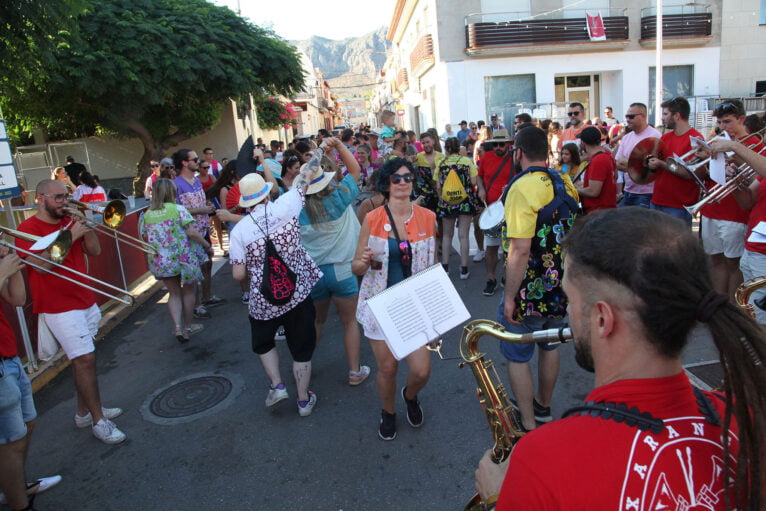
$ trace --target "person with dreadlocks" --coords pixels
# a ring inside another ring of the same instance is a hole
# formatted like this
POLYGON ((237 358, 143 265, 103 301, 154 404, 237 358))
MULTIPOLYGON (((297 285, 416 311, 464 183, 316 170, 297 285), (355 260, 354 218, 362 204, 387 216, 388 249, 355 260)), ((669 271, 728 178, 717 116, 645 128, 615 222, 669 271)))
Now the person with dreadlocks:
POLYGON ((309 255, 317 264, 323 275, 313 288, 311 294, 316 312, 316 324, 317 343, 321 337, 323 326, 327 318, 331 301, 336 307, 344 329, 343 339, 349 367, 348 378, 349 385, 358 386, 370 375, 370 367, 360 364, 360 336, 355 316, 358 293, 357 277, 352 273, 351 266, 360 230, 360 224, 351 205, 360 191, 358 183, 361 167, 348 147, 339 138, 327 137, 322 141, 322 149, 326 151, 337 150, 348 172, 340 182, 332 176, 339 176, 334 159, 322 156, 322 166, 331 171, 324 174, 331 177, 310 184, 306 192, 306 204, 299 217, 301 240, 309 255))
POLYGON ((551 510, 566 509, 613 510, 695 509, 706 510, 763 510, 765 473, 766 389, 766 340, 763 329, 725 295, 714 291, 706 255, 685 222, 656 211, 631 207, 594 212, 578 219, 563 243, 565 262, 563 280, 578 364, 595 374, 595 388, 587 397, 585 403, 565 413, 563 418, 521 437, 507 461, 495 465, 487 453, 478 466, 476 486, 481 496, 497 509, 551 510), (692 386, 682 366, 681 355, 692 330, 701 323, 708 328, 719 354, 724 377, 722 392, 707 392, 692 386))

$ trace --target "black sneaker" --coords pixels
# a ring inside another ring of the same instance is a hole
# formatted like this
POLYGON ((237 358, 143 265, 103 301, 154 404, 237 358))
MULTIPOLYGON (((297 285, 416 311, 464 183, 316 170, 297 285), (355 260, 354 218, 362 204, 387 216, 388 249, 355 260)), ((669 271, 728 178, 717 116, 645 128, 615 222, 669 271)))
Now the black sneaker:
POLYGON ((396 414, 390 414, 383 410, 381 412, 381 417, 378 434, 380 438, 385 441, 390 441, 396 438, 396 414))
POLYGON ((543 406, 540 404, 533 397, 533 405, 535 420, 542 423, 548 423, 552 421, 551 406, 543 406))
POLYGON ((483 291, 483 295, 486 296, 492 296, 496 292, 497 286, 497 281, 495 280, 488 280, 486 286, 483 291))
POLYGON ((410 425, 415 428, 419 428, 423 423, 423 412, 418 400, 417 397, 413 400, 407 399, 405 394, 406 390, 406 386, 403 387, 401 392, 402 396, 405 401, 407 409, 407 420, 410 425))

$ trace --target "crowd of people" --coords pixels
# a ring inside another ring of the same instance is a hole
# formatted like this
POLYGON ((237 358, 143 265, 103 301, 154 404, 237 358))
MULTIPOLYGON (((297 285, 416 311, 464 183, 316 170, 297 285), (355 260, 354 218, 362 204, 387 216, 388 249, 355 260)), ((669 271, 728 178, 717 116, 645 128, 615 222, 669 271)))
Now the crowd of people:
MULTIPOLYGON (((429 381, 432 357, 426 345, 408 354, 406 384, 397 392, 398 362, 365 300, 439 262, 447 273, 456 229, 460 279, 468 279, 471 226, 479 249, 472 260, 486 263, 485 297, 503 289, 495 320, 509 333, 526 333, 569 325, 574 334, 577 363, 596 374, 596 387, 583 404, 555 422, 551 408, 561 361, 556 346, 537 342, 537 383, 530 367, 536 344, 500 343, 507 364, 512 406, 521 438, 507 460, 488 452, 478 466, 476 486, 488 509, 644 509, 647 491, 685 502, 706 501, 709 509, 762 509, 763 503, 766 405, 765 340, 761 327, 736 305, 733 294, 743 278, 766 274, 766 233, 757 230, 766 217, 766 167, 762 139, 750 133, 741 101, 724 101, 713 111, 724 136, 696 147, 693 137, 706 138, 689 126, 689 103, 682 97, 661 103, 664 134, 649 124, 645 104, 631 103, 621 125, 607 106, 604 119, 584 120, 585 106, 571 102, 566 126, 520 113, 508 130, 494 114, 485 122, 448 124, 441 136, 432 128, 420 134, 396 128, 394 112, 383 111, 381 129, 344 130, 335 136, 326 130, 287 143, 258 139, 248 157, 216 162, 213 150, 178 149, 171 157, 152 162, 144 190, 152 203, 143 215, 141 234, 154 250, 147 255, 149 270, 166 286, 173 334, 181 344, 203 329, 211 308, 225 301, 212 293, 213 232, 222 252, 227 231, 233 278, 239 282, 250 325, 251 343, 268 381, 264 406, 273 407, 288 400, 290 392, 280 369, 277 340, 284 339, 291 357, 298 415, 311 416, 319 399, 311 389, 312 361, 333 303, 342 324, 349 386, 359 386, 374 372, 381 408, 377 436, 386 442, 397 438, 397 395, 401 395, 407 422, 416 429, 425 422, 419 395, 429 381), (710 327, 725 375, 722 392, 703 392, 691 386, 679 359, 693 327, 700 322, 710 327), (674 165, 673 155, 699 160, 730 152, 731 195, 701 207, 701 242, 694 236, 689 208, 718 187, 703 164, 674 165), (373 368, 361 362, 360 324, 376 361, 373 368), (636 157, 636 147, 648 138, 665 148, 636 157), (581 470, 571 471, 572 458, 585 461, 581 470), (603 491, 591 491, 596 479, 603 491)), ((71 361, 77 397, 75 423, 111 445, 127 438, 112 421, 123 410, 103 407, 96 377, 94 340, 100 315, 92 291, 58 279, 48 249, 28 255, 50 271, 28 271, 33 307, 71 361), (42 291, 53 284, 60 290, 54 301, 42 291)), ((24 460, 35 417, 33 400, 6 321, 2 318, 2 372, 14 375, 15 397, 0 422, 0 485, 13 509, 32 509, 27 497, 59 483, 58 475, 24 486, 24 460)), ((68 203, 69 194, 100 198, 97 181, 84 171, 74 178, 63 167, 37 186, 38 212, 18 229, 42 237, 62 228, 72 231, 73 246, 62 265, 84 272, 85 256, 101 252, 94 231, 68 203)), ((0 296, 12 305, 25 301, 20 258, 6 252, 0 264, 0 296)), ((33 243, 19 240, 16 245, 30 251, 33 243)), ((766 311, 757 309, 762 324, 766 311)))

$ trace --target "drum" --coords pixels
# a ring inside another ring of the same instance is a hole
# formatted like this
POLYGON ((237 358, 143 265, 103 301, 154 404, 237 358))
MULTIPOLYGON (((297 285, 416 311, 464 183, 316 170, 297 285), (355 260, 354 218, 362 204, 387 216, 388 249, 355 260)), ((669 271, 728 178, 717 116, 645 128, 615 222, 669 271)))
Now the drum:
POLYGON ((502 201, 496 201, 488 206, 480 215, 478 223, 480 229, 487 235, 495 238, 500 237, 502 230, 502 226, 504 219, 504 206, 502 201))

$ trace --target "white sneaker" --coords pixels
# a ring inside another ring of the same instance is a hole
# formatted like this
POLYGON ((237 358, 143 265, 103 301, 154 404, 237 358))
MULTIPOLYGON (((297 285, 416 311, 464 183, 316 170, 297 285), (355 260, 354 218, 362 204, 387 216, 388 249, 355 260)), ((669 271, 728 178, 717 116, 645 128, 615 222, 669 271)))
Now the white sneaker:
MULTIPOLYGON (((26 483, 26 493, 30 496, 44 492, 60 483, 63 478, 59 475, 41 478, 32 483, 26 483)), ((7 504, 7 499, 4 493, 0 492, 0 504, 7 504)))
MULTIPOLYGON (((81 416, 78 414, 76 414, 74 419, 75 423, 78 428, 85 428, 92 425, 92 416, 89 411, 85 416, 81 416)), ((110 420, 120 416, 124 411, 120 408, 102 408, 102 413, 105 418, 110 420)))
POLYGON ((473 257, 473 262, 478 262, 476 263, 483 261, 485 257, 485 251, 479 249, 473 257))
POLYGON ((107 419, 101 419, 99 422, 92 426, 92 430, 95 437, 107 444, 118 444, 126 439, 126 435, 121 431, 117 427, 114 423, 107 419))
POLYGON ((249 291, 244 291, 246 292, 243 292, 241 299, 242 304, 247 305, 249 304, 250 296, 250 295, 249 291))
POLYGON ((284 383, 280 383, 275 387, 270 386, 265 403, 267 407, 273 406, 287 399, 288 397, 288 393, 286 387, 284 383))
POLYGON ((309 391, 308 393, 309 399, 303 406, 299 400, 298 404, 298 412, 301 417, 310 416, 315 406, 317 401, 317 397, 313 392, 309 391))

